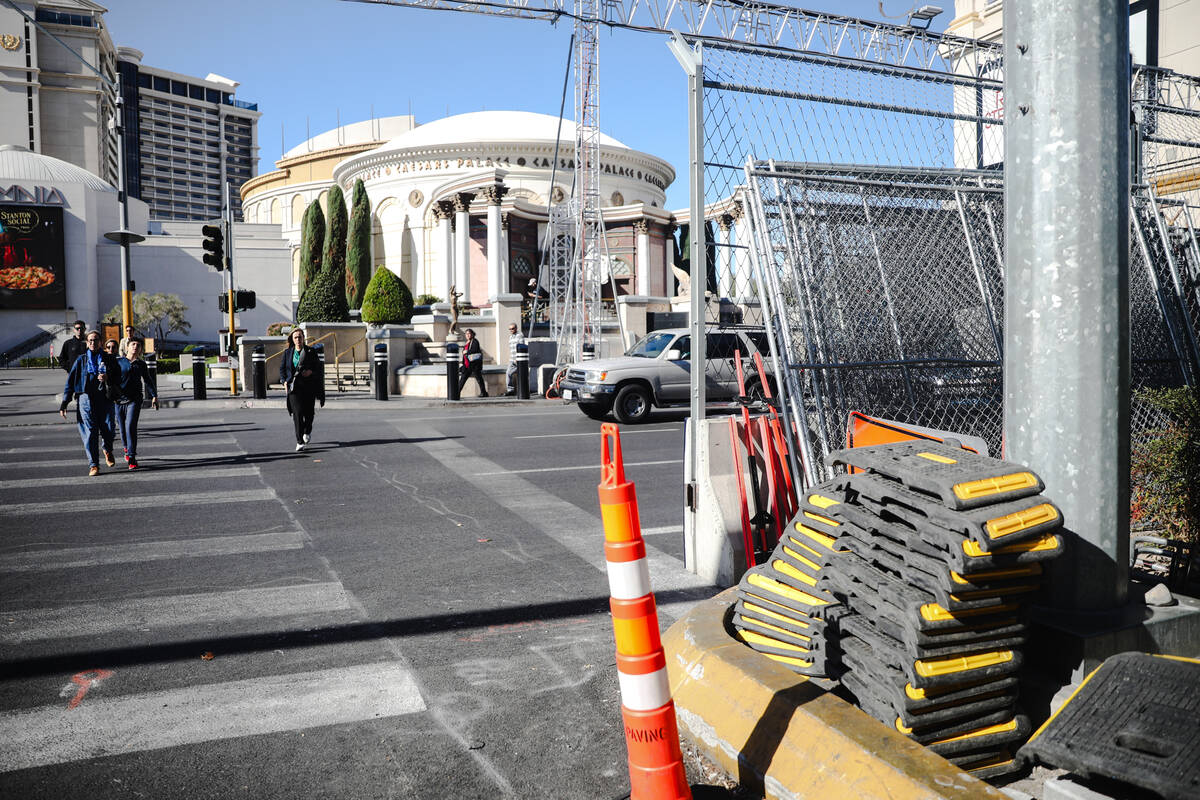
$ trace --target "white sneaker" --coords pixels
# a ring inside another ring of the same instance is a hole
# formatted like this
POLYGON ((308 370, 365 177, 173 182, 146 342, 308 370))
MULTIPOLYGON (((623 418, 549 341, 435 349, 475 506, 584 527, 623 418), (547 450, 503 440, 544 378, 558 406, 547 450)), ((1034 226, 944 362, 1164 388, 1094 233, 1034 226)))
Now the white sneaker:
POLYGON ((304 449, 305 445, 302 443, 297 443, 295 447, 296 452, 297 451, 301 451, 304 449))
POLYGON ((310 439, 310 435, 306 433, 307 434, 303 434, 302 439, 303 443, 305 444, 309 443, 310 439))

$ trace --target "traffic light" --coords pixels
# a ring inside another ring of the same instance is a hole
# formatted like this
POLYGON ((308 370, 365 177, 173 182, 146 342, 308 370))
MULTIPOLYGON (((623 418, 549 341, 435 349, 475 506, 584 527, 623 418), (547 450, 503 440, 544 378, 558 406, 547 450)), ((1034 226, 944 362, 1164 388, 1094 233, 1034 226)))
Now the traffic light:
POLYGON ((202 226, 202 232, 205 237, 202 246, 205 252, 203 256, 203 262, 219 271, 224 270, 225 266, 224 258, 223 235, 221 226, 209 224, 202 226))
POLYGON ((220 313, 228 313, 228 293, 223 293, 218 296, 218 307, 220 313))
POLYGON ((254 309, 256 304, 256 296, 254 290, 237 290, 235 294, 235 307, 237 311, 254 309))

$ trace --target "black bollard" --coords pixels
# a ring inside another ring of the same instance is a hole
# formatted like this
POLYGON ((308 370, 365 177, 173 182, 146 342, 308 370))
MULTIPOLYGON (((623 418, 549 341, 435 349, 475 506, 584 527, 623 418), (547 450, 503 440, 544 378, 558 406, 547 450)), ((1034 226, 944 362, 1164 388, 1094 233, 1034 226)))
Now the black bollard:
POLYGON ((256 399, 265 399, 267 396, 267 385, 266 362, 265 348, 261 343, 254 347, 252 355, 252 360, 253 370, 252 374, 253 384, 253 397, 256 399))
POLYGON ((595 345, 588 343, 582 345, 581 361, 587 361, 595 359, 595 345))
POLYGON ((156 396, 158 391, 157 382, 157 354, 153 352, 145 353, 145 361, 147 365, 149 382, 154 389, 156 396))
POLYGON ((198 400, 205 400, 207 396, 206 391, 206 381, 207 365, 205 356, 205 352, 203 348, 195 348, 192 352, 193 399, 198 400))
POLYGON ((515 377, 516 381, 516 390, 517 398, 522 400, 530 399, 529 380, 528 345, 524 343, 516 344, 516 351, 515 355, 516 369, 515 377))
POLYGON ((386 343, 375 343, 373 357, 374 365, 374 373, 373 378, 375 386, 375 400, 388 401, 388 347, 386 343))
POLYGON ((447 400, 456 401, 460 400, 459 389, 459 348, 457 344, 452 342, 446 342, 446 348, 447 400))

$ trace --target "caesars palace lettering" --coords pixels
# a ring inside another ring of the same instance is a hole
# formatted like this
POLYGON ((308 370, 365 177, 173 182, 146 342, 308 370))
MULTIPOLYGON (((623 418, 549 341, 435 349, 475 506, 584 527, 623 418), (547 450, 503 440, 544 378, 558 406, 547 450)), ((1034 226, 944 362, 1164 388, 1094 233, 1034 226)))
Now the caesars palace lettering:
MULTIPOLYGON (((528 159, 524 157, 493 156, 491 157, 462 157, 450 159, 439 159, 404 161, 397 164, 394 169, 397 174, 428 172, 467 168, 481 168, 503 166, 531 167, 551 169, 553 159, 545 157, 535 157, 528 159)), ((609 163, 602 163, 601 169, 603 173, 645 181, 665 191, 666 183, 656 175, 629 167, 613 165, 609 163)), ((383 174, 391 174, 392 168, 377 168, 361 176, 367 179, 377 178, 383 174)), ((574 159, 561 158, 559 162, 559 169, 574 169, 574 159)))

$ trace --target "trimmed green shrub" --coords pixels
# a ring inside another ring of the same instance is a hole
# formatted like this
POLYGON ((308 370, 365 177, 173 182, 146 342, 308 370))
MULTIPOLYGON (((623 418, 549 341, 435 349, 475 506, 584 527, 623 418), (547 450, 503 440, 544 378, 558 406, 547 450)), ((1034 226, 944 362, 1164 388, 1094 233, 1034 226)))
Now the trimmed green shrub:
POLYGON ((432 294, 425 293, 417 296, 415 300, 416 305, 420 306, 422 305, 427 306, 442 302, 442 298, 432 294))
POLYGON ((1182 388, 1141 390, 1134 395, 1134 401, 1159 412, 1162 425, 1146 431, 1140 442, 1131 447, 1131 519, 1139 528, 1160 528, 1166 537, 1200 543, 1200 392, 1192 388, 1182 388))
POLYGON ((50 367, 50 361, 49 357, 22 357, 19 361, 20 367, 50 367))
POLYGON ((161 374, 170 373, 178 373, 180 370, 180 360, 177 358, 159 358, 157 361, 157 372, 161 374))
POLYGON ((411 292, 404 282, 389 269, 381 265, 376 271, 366 289, 362 306, 362 321, 371 324, 403 324, 409 322, 412 316, 413 300, 411 292))
POLYGON ((299 295, 302 299, 307 287, 321 270, 326 230, 325 217, 318 201, 313 201, 307 208, 303 218, 299 270, 299 295))
POLYGON ((371 277, 371 214, 368 196, 362 180, 358 178, 354 185, 346 258, 346 292, 348 305, 352 309, 361 308, 366 287, 371 277))
POLYGON ((350 321, 342 274, 327 270, 322 270, 308 287, 297 308, 297 322, 346 322, 350 321))

